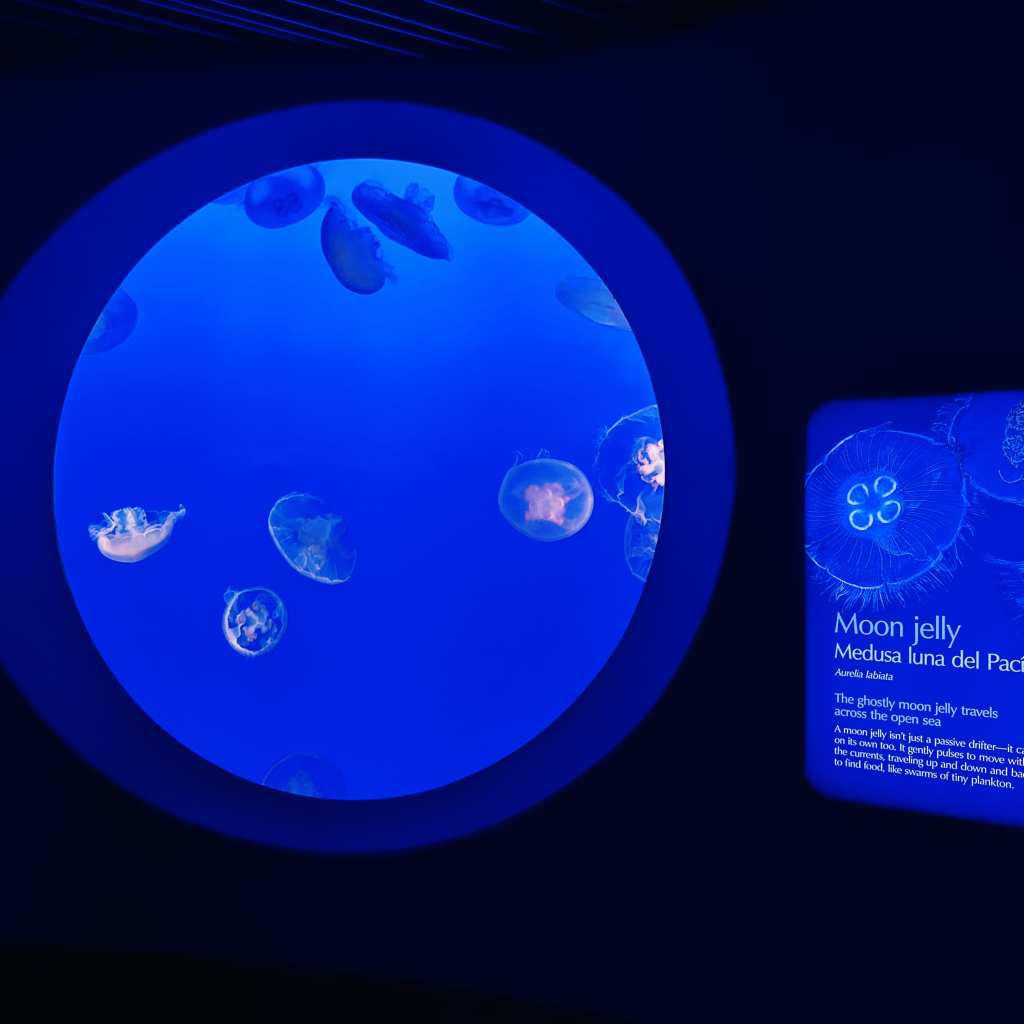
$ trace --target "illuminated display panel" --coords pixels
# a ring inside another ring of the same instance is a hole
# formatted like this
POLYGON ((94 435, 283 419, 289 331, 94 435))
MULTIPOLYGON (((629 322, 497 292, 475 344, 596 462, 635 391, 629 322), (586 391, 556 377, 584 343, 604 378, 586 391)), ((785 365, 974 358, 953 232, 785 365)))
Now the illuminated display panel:
POLYGON ((805 526, 807 565, 807 773, 822 793, 840 798, 998 822, 1024 825, 1024 422, 1024 390, 888 400, 842 401, 823 406, 812 418, 808 432, 805 526))
POLYGON ((729 522, 733 459, 727 405, 711 338, 681 274, 655 236, 612 194, 560 157, 512 133, 461 115, 394 103, 307 107, 235 124, 171 150, 117 182, 74 217, 25 269, 1 308, 5 338, 47 338, 52 356, 44 368, 19 344, 5 346, 6 380, 37 388, 34 406, 5 404, 9 425, 25 439, 22 463, 5 483, 31 517, 53 502, 59 548, 9 549, 4 665, 53 727, 102 771, 160 807, 233 835, 308 849, 369 850, 415 845, 472 831, 529 807, 585 770, 641 719, 678 667, 711 595, 729 522), (684 437, 680 473, 700 486, 700 516, 686 534, 661 529, 672 416, 684 437), (47 645, 19 595, 35 592, 61 624, 61 643, 47 645), (87 239, 92 257, 64 282, 61 305, 43 300, 87 239))

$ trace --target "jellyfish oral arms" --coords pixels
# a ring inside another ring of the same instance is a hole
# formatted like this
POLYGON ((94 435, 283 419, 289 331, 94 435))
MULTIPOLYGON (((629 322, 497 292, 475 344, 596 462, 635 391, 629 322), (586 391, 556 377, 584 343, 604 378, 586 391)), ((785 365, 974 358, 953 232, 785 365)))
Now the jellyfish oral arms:
POLYGON ((415 184, 409 184, 403 198, 388 192, 377 182, 363 182, 353 190, 352 201, 359 212, 378 228, 388 238, 427 258, 446 260, 452 259, 452 248, 431 217, 435 199, 428 191, 415 184))
POLYGON ((855 433, 838 444, 809 472, 805 487, 805 550, 818 569, 818 579, 831 596, 845 603, 879 607, 895 599, 902 601, 908 593, 925 591, 947 577, 957 563, 956 544, 967 528, 968 504, 965 479, 954 451, 931 438, 880 427, 855 433))
POLYGON ((247 186, 244 202, 246 214, 253 223, 261 227, 272 229, 294 225, 312 214, 322 204, 325 194, 325 183, 319 171, 313 166, 295 168, 258 179, 247 186))
POLYGON ((176 511, 147 511, 136 507, 122 508, 110 514, 103 513, 103 521, 90 525, 88 532, 101 554, 112 561, 128 563, 139 562, 163 548, 170 540, 175 522, 185 516, 187 510, 182 506, 176 511))
POLYGON ((631 328, 618 304, 604 283, 597 278, 581 277, 572 277, 559 282, 556 288, 556 297, 563 305, 594 323, 625 331, 631 331, 631 328))
POLYGON ((517 463, 507 473, 499 489, 498 504, 502 515, 515 529, 534 540, 549 542, 565 539, 580 531, 589 519, 593 509, 593 493, 587 477, 573 464, 548 458, 539 458, 527 462, 517 463))
POLYGON ((329 206, 321 226, 321 247, 327 262, 338 281, 349 290, 362 295, 374 294, 383 287, 386 279, 394 276, 391 267, 384 262, 379 242, 368 227, 359 227, 347 217, 344 205, 336 197, 330 197, 329 206))
POLYGON ((107 351, 122 344, 132 333, 136 326, 138 318, 138 309, 133 299, 122 289, 118 289, 105 307, 91 331, 83 349, 85 354, 93 354, 107 351))
POLYGON ((228 590, 224 595, 225 605, 222 626, 225 638, 234 651, 246 657, 256 657, 267 653, 275 647, 283 635, 287 625, 287 611, 279 596, 268 588, 245 588, 240 591, 228 590))
POLYGON ((278 500, 272 508, 268 518, 268 526, 275 546, 288 563, 301 574, 320 583, 335 584, 347 581, 353 573, 356 561, 356 551, 342 516, 328 507, 321 499, 305 493, 292 493, 278 500))
POLYGON ((492 188, 460 175, 456 180, 453 191, 455 201, 461 211, 478 222, 493 226, 513 226, 522 222, 530 215, 528 210, 492 188))
POLYGON ((328 759, 318 754, 298 752, 284 757, 269 769, 262 781, 262 785, 292 794, 323 799, 344 799, 346 791, 345 780, 340 770, 328 759))
POLYGON ((1024 391, 992 392, 964 396, 942 410, 937 428, 945 434, 959 456, 964 473, 970 485, 986 496, 1011 503, 1024 505, 1024 391))

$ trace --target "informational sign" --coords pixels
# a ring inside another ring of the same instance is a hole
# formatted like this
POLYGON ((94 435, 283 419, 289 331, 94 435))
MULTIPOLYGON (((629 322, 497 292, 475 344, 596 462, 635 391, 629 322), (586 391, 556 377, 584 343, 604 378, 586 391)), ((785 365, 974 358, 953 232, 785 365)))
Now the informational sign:
POLYGON ((806 768, 809 780, 822 793, 836 798, 1024 826, 1024 390, 915 398, 833 402, 819 409, 808 424, 805 492, 806 608, 806 768))

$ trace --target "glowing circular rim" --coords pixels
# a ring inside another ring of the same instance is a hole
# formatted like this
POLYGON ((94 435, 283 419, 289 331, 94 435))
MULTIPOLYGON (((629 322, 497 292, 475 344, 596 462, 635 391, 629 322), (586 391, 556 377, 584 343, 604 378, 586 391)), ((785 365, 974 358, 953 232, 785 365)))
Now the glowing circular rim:
POLYGON ((119 785, 166 811, 221 833, 278 846, 325 852, 372 852, 429 844, 474 832, 525 810, 564 787, 607 753, 643 719, 678 669, 710 600, 725 547, 734 489, 734 452, 727 398, 711 336, 683 274, 656 235, 622 200, 569 160, 518 133, 468 115, 405 103, 342 101, 273 112, 227 125, 173 147, 127 173, 79 209, 31 259, 0 302, 0 429, 5 440, 5 471, 0 481, 3 508, 21 524, 24 540, 0 545, 0 662, 40 716, 80 755, 119 785), (59 559, 53 511, 54 446, 62 405, 77 357, 104 304, 147 250, 195 210, 243 183, 287 167, 343 158, 391 159, 437 166, 488 184, 539 215, 573 244, 612 290, 630 321, 654 381, 663 428, 673 450, 675 490, 666 504, 667 526, 632 622, 606 666, 573 705, 528 744, 481 772, 426 793, 375 801, 302 800, 234 776, 195 754, 160 728, 134 702, 105 665, 79 617, 59 559), (685 514, 688 500, 700 506, 699 517, 685 514))

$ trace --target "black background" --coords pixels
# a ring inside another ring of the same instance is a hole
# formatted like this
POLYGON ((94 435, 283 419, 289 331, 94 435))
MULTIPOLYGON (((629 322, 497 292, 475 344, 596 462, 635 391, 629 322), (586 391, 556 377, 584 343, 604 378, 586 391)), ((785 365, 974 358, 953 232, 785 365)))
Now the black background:
MULTIPOLYGON (((3 839, 0 843, 0 937, 20 979, 56 978, 37 997, 52 1000, 71 971, 112 979, 105 997, 139 972, 139 951, 335 972, 492 993, 645 1021, 848 1020, 991 1019, 1014 995, 1024 941, 1024 832, 833 802, 817 796, 802 778, 803 564, 801 516, 804 424, 815 407, 831 398, 944 393, 1021 386, 1024 325, 1020 33, 1016 4, 873 2, 778 3, 652 40, 498 66, 403 65, 276 52, 226 59, 203 52, 23 60, 4 69, 0 281, 8 282, 37 247, 86 199, 142 160, 206 129, 271 109, 335 98, 409 99, 477 114, 518 130, 563 153, 621 195, 657 230, 688 275, 717 343, 733 408, 738 460, 737 500, 723 572, 705 621, 677 678, 648 719, 602 763, 540 807, 491 831, 438 847, 375 858, 310 857, 247 845, 181 823, 125 794, 62 747, 7 680, 0 689, 3 839), (121 950, 103 962, 13 951, 13 947, 121 950)), ((357 986, 287 975, 292 988, 354 1013, 357 986)), ((223 998, 257 1016, 254 975, 222 970, 223 998)), ((159 1004, 189 972, 166 958, 147 998, 159 1004)), ((12 543, 18 510, 3 509, 4 543, 12 543)), ((496 1020, 482 1004, 463 1019, 496 1020)), ((403 1019, 438 1019, 421 1006, 403 1019)))

